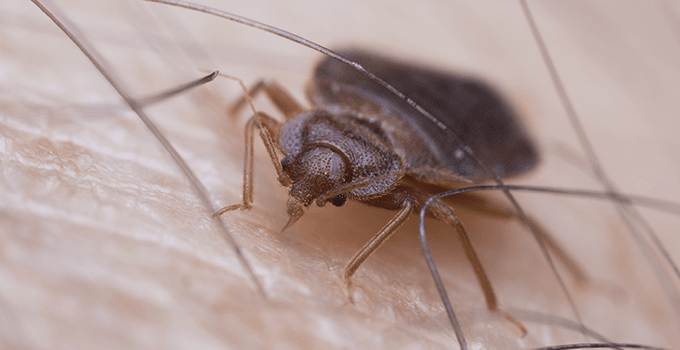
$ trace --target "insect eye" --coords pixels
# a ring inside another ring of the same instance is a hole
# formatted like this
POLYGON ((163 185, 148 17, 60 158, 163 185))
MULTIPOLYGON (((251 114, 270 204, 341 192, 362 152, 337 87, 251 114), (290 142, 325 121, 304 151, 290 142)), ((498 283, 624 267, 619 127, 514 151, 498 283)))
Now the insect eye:
POLYGON ((281 160, 282 171, 283 170, 285 173, 287 165, 292 161, 291 157, 286 157, 281 160))
POLYGON ((346 194, 342 193, 334 197, 331 201, 331 202, 334 206, 339 207, 343 205, 346 201, 347 197, 346 194))

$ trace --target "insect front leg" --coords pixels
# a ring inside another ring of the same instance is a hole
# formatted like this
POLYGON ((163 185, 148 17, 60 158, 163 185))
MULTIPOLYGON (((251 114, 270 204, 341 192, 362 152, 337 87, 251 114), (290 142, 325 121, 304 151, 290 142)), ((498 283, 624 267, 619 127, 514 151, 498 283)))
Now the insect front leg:
POLYGON ((254 128, 258 128, 262 140, 279 177, 279 181, 285 186, 289 185, 289 180, 284 176, 280 161, 276 152, 276 139, 271 135, 278 135, 278 130, 281 124, 275 119, 263 112, 257 112, 254 116, 249 119, 246 125, 245 136, 244 170, 243 183, 243 203, 226 206, 218 210, 214 215, 221 215, 229 211, 251 209, 253 200, 253 170, 254 166, 253 161, 254 156, 253 143, 254 128))
MULTIPOLYGON (((255 112, 254 116, 249 119, 246 126, 246 132, 244 163, 243 198, 243 203, 227 206, 218 210, 214 215, 220 215, 229 211, 251 209, 253 200, 253 183, 252 179, 253 169, 253 140, 254 128, 258 127, 261 137, 282 185, 286 186, 290 185, 290 180, 284 173, 276 151, 278 142, 277 138, 281 126, 280 122, 263 112, 255 112)), ((303 108, 285 88, 274 80, 265 79, 257 82, 238 100, 234 104, 229 110, 230 115, 235 115, 256 95, 263 91, 287 120, 302 112, 303 108)))

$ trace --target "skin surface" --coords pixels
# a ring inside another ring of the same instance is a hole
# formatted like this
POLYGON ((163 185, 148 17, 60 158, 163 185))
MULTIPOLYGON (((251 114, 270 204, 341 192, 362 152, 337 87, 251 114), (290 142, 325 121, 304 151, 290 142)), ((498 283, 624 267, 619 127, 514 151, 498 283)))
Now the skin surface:
MULTIPOLYGON (((260 142, 256 141, 255 202, 252 211, 228 213, 223 217, 248 257, 269 298, 260 297, 224 239, 214 230, 208 214, 155 140, 69 40, 29 1, 9 0, 0 5, 0 170, 0 349, 144 348, 148 349, 453 348, 457 345, 417 244, 415 217, 360 268, 354 280, 354 304, 350 304, 340 275, 345 262, 396 213, 350 202, 343 208, 313 208, 284 233, 286 192, 275 179, 275 173, 260 142)), ((658 3, 612 2, 532 3, 532 8, 568 90, 606 170, 622 191, 677 201, 680 196, 678 91, 680 44, 658 3)), ((515 105, 538 142, 544 160, 537 171, 514 182, 572 188, 600 188, 591 177, 560 159, 557 144, 579 149, 518 6, 514 2, 431 5, 361 1, 340 3, 253 1, 212 5, 282 28, 329 47, 363 46, 392 56, 481 77, 497 85, 515 105)), ((83 2, 63 1, 59 5, 100 50, 133 93, 139 97, 197 78, 207 69, 236 75, 250 85, 260 78, 275 78, 300 99, 319 54, 274 36, 215 18, 157 4, 114 1, 83 2)), ((548 228, 596 282, 580 290, 561 270, 585 325, 614 341, 680 348, 680 316, 673 311, 654 274, 608 203, 552 196, 516 194, 526 211, 548 228)), ((238 203, 241 197, 244 113, 234 121, 223 110, 242 93, 236 83, 222 79, 147 110, 203 182, 216 206, 238 203)), ((460 214, 505 310, 524 309, 574 320, 573 314, 534 242, 521 224, 481 216, 461 209, 460 214)), ((586 341, 579 333, 525 321, 529 334, 522 339, 514 325, 485 309, 483 297, 459 245, 444 224, 429 221, 427 226, 438 265, 471 348, 523 348, 586 341)), ((675 260, 680 260, 677 216, 642 210, 675 260)), ((257 98, 257 107, 276 115, 265 99, 257 98)))

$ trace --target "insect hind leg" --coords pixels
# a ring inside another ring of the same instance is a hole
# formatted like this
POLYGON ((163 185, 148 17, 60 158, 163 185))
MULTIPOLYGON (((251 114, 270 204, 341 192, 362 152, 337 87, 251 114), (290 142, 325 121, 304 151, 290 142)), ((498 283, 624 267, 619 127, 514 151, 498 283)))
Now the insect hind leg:
MULTIPOLYGON (((437 219, 451 225, 454 229, 466 255, 466 257, 471 264, 476 277, 484 294, 488 309, 498 313, 518 328, 524 337, 528 332, 524 325, 507 312, 499 308, 498 301, 490 281, 473 247, 466 230, 462 224, 455 215, 452 208, 439 200, 435 200, 428 208, 431 215, 437 219)), ((421 199, 427 199, 427 196, 420 194, 421 199)))
MULTIPOLYGON (((584 269, 573 256, 566 251, 548 231, 539 222, 529 215, 527 218, 533 230, 537 234, 541 241, 562 264, 574 281, 579 286, 586 286, 592 283, 584 269)), ((507 220, 522 220, 515 211, 481 195, 472 193, 463 193, 450 198, 449 203, 453 206, 467 209, 479 214, 495 218, 507 220)))

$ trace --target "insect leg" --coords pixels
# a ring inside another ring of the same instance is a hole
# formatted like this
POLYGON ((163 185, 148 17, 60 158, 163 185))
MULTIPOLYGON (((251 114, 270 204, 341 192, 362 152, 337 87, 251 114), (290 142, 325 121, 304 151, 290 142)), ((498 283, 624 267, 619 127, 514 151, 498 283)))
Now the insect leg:
MULTIPOLYGON (((529 221, 536 233, 543 243, 564 266, 571 276, 576 284, 583 286, 591 282, 581 265, 549 234, 547 230, 532 217, 528 216, 529 221)), ((449 204, 456 206, 458 205, 479 214, 501 219, 513 219, 521 221, 522 219, 511 209, 481 196, 470 193, 466 193, 454 199, 456 200, 449 204)))
POLYGON ((260 131, 260 135, 270 156, 282 184, 287 185, 286 181, 281 179, 282 169, 275 148, 276 141, 271 135, 278 135, 278 130, 280 127, 280 122, 263 112, 257 112, 254 116, 249 119, 246 125, 245 136, 244 173, 243 180, 243 203, 226 206, 216 211, 215 216, 221 215, 229 211, 251 209, 253 200, 253 182, 252 178, 254 165, 253 160, 254 156, 253 152, 253 140, 254 128, 258 127, 260 131))
POLYGON ((405 198, 401 205, 401 209, 397 215, 390 221, 370 240, 359 250, 345 267, 343 271, 343 278, 348 289, 351 287, 351 278, 355 273, 361 264, 372 254, 406 221, 413 211, 416 205, 416 200, 409 194, 403 193, 405 198))
MULTIPOLYGON (((256 112, 246 125, 246 140, 244 162, 243 203, 227 206, 218 210, 214 215, 220 215, 226 212, 238 209, 242 210, 251 208, 253 199, 253 184, 252 180, 253 166, 253 133, 255 125, 259 128, 261 137, 277 173, 279 182, 286 187, 290 184, 290 180, 284 176, 282 167, 276 152, 277 136, 282 123, 262 112, 256 112)), ((257 94, 263 91, 287 120, 302 112, 303 108, 285 88, 274 80, 265 79, 257 82, 228 110, 231 115, 236 114, 257 94)), ((288 226, 293 222, 289 222, 288 226)))
MULTIPOLYGON (((465 252, 467 258, 473 268, 474 272, 483 291, 488 309, 492 311, 497 312, 520 329, 523 336, 527 334, 526 328, 518 321, 508 313, 502 310, 498 306, 498 302, 494 291, 483 267, 473 247, 466 230, 462 224, 457 218, 451 208, 440 200, 435 200, 428 209, 433 216, 439 220, 449 223, 455 230, 465 252)), ((424 198, 428 197, 423 194, 424 198)))
POLYGON ((284 115, 286 121, 287 120, 304 111, 302 107, 296 100, 282 85, 271 79, 263 79, 254 84, 249 90, 246 95, 242 96, 229 110, 230 115, 236 115, 246 104, 248 100, 248 96, 253 97, 260 92, 264 92, 267 96, 284 115))

